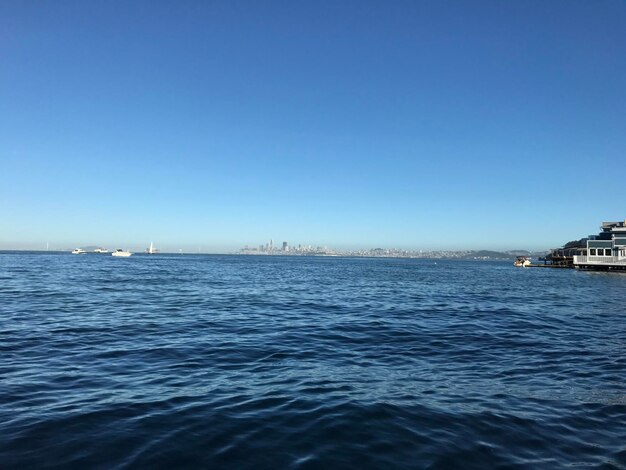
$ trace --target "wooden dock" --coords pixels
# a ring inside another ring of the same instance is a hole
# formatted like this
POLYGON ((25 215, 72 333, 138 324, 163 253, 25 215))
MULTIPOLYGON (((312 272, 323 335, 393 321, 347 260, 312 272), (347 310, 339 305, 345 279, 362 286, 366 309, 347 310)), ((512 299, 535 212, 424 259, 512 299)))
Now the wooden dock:
POLYGON ((545 257, 537 259, 544 264, 532 264, 527 267, 557 268, 575 269, 573 262, 574 256, 580 254, 580 248, 576 247, 577 248, 562 248, 554 249, 545 257))
POLYGON ((525 267, 530 268, 549 268, 568 269, 574 269, 574 265, 553 264, 531 264, 525 267))

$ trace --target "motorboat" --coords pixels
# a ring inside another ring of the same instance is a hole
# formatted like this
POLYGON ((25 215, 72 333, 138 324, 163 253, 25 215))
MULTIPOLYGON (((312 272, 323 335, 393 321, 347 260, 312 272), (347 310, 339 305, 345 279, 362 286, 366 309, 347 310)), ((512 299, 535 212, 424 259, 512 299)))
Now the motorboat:
POLYGON ((117 251, 112 252, 112 256, 119 257, 128 257, 132 255, 132 253, 128 251, 120 249, 115 250, 117 251))
POLYGON ((103 254, 109 253, 107 252, 109 251, 103 248, 96 248, 94 251, 94 253, 98 253, 103 254))
POLYGON ((526 267, 531 265, 531 260, 528 258, 524 256, 518 256, 515 258, 514 265, 516 267, 526 267))
POLYGON ((76 248, 70 253, 74 254, 78 254, 81 255, 86 254, 86 251, 80 248, 76 248))

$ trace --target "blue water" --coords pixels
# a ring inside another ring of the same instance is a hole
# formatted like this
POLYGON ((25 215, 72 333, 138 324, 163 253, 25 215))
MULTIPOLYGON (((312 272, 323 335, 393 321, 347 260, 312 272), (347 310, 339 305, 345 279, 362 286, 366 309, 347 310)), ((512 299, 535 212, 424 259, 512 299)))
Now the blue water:
POLYGON ((418 260, 166 255, 115 258, 103 255, 35 254, 0 254, 0 468, 82 467, 327 468, 626 468, 626 276, 551 269, 515 269, 510 262, 462 262, 418 260))

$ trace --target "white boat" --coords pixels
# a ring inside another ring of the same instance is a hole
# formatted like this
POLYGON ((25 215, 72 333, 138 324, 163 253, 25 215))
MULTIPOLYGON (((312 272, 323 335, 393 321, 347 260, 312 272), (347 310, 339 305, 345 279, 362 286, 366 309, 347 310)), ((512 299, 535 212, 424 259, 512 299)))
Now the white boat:
POLYGON ((103 248, 96 248, 94 251, 94 253, 99 253, 103 254, 108 253, 108 250, 107 250, 103 248))
POLYGON ((128 257, 132 255, 132 253, 128 251, 120 249, 118 249, 112 253, 112 256, 119 257, 128 257))
POLYGON ((74 254, 78 254, 83 255, 81 254, 86 254, 86 251, 81 249, 82 248, 76 248, 70 253, 74 254))
POLYGON ((151 242, 150 247, 145 250, 145 253, 148 254, 155 254, 159 251, 155 248, 154 247, 153 242, 151 242))
POLYGON ((531 260, 530 259, 525 257, 526 256, 517 256, 514 262, 514 266, 517 267, 525 267, 530 266, 531 262, 531 260))

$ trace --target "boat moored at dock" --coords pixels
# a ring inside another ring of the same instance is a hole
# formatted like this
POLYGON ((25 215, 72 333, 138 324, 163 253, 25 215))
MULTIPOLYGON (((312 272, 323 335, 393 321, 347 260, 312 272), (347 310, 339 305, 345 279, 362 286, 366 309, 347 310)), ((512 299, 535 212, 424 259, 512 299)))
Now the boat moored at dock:
POLYGON ((524 256, 518 256, 515 258, 514 265, 516 267, 527 267, 531 265, 531 260, 528 258, 524 256))

